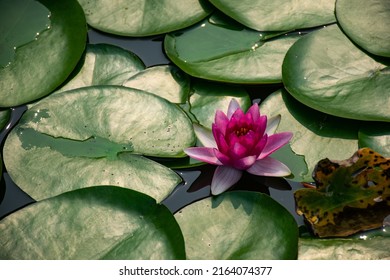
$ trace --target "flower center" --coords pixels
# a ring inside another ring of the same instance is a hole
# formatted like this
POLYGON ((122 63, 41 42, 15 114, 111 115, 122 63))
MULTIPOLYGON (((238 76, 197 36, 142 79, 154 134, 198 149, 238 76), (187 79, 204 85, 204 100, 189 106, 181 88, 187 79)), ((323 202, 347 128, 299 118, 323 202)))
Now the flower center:
POLYGON ((246 127, 240 127, 239 129, 235 130, 235 134, 238 136, 242 136, 246 135, 249 131, 250 129, 246 127))

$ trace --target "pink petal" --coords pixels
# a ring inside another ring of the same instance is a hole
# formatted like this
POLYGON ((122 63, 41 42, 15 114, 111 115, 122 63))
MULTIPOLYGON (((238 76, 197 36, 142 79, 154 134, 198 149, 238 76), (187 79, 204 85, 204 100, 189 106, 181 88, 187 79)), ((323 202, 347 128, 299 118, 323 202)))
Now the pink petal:
POLYGON ((200 125, 196 124, 193 125, 194 131, 198 139, 201 143, 202 145, 206 147, 217 148, 217 145, 212 133, 210 130, 200 125))
POLYGON ((235 111, 240 108, 240 106, 237 100, 233 98, 230 102, 229 105, 227 113, 227 118, 230 119, 231 119, 232 116, 235 111))
POLYGON ((227 126, 228 126, 229 120, 227 116, 221 111, 219 110, 217 110, 215 116, 214 124, 219 128, 223 135, 225 135, 227 126))
POLYGON ((214 152, 214 153, 217 158, 222 164, 223 165, 231 165, 231 160, 229 156, 224 154, 219 151, 220 150, 215 149, 214 152))
POLYGON ((212 181, 211 186, 211 191, 212 195, 217 195, 224 192, 225 191, 231 187, 236 183, 238 182, 242 175, 242 171, 230 167, 224 166, 218 166, 215 171, 212 181))
POLYGON ((252 118, 253 122, 257 123, 260 119, 260 114, 259 107, 257 103, 254 104, 248 109, 247 114, 250 114, 252 118))
POLYGON ((225 154, 227 154, 229 150, 229 144, 226 142, 225 137, 223 134, 215 124, 212 125, 212 130, 214 138, 216 142, 218 150, 225 154))
POLYGON ((239 159, 244 157, 248 155, 248 151, 245 146, 238 142, 236 142, 233 146, 229 153, 233 158, 234 159, 239 159))
POLYGON ((260 176, 282 177, 290 175, 291 173, 290 169, 285 165, 279 161, 270 157, 265 158, 260 160, 257 160, 247 171, 252 174, 260 176))
POLYGON ((284 132, 276 134, 275 134, 268 136, 268 139, 266 144, 258 158, 258 160, 262 159, 266 157, 289 142, 293 135, 291 132, 284 132))
POLYGON ((234 161, 234 168, 241 170, 246 170, 252 166, 256 161, 256 156, 248 156, 234 161))
POLYGON ((183 149, 185 153, 192 158, 193 158, 200 161, 216 165, 222 165, 222 164, 215 155, 215 150, 217 149, 205 147, 190 147, 190 148, 183 149))

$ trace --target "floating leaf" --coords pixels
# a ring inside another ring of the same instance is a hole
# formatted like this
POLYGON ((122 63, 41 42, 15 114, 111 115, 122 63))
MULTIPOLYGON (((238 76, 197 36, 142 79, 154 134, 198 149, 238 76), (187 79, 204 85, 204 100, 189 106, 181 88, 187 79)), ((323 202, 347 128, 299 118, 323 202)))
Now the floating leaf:
POLYGON ((361 120, 384 121, 390 121, 390 95, 388 90, 390 83, 389 61, 379 61, 369 56, 353 44, 344 34, 336 24, 324 29, 313 32, 298 40, 288 51, 283 63, 283 79, 286 89, 297 99, 308 106, 320 111, 337 116, 361 120))
POLYGON ((146 36, 164 33, 184 28, 193 24, 201 20, 209 14, 213 8, 207 1, 201 0, 183 0, 179 1, 171 0, 167 1, 153 0, 139 0, 133 1, 111 0, 99 0, 95 1, 83 0, 78 0, 85 12, 88 24, 97 29, 113 34, 129 36, 146 36))
POLYGON ((390 157, 390 124, 382 122, 370 122, 366 123, 363 123, 359 130, 359 147, 368 147, 376 151, 385 157, 390 157))
POLYGON ((163 65, 161 66, 156 66, 148 68, 133 76, 123 83, 123 86, 130 87, 146 91, 157 95, 168 100, 173 103, 186 103, 190 89, 190 79, 186 74, 176 67, 171 65, 163 65))
MULTIPOLYGON (((10 107, 26 103, 37 99, 50 93, 64 81, 72 71, 78 62, 85 48, 87 29, 83 11, 76 0, 62 1, 40 0, 38 1, 48 8, 52 14, 50 18, 51 24, 50 29, 45 31, 40 34, 37 40, 17 48, 13 62, 6 67, 0 70, 0 107, 10 107)), ((11 36, 18 36, 16 33, 11 36)))
POLYGON ((29 0, 16 0, 12 1, 0 0, 0 7, 0 67, 5 67, 13 61, 16 49, 21 46, 37 39, 40 34, 50 28, 50 11, 43 5, 37 1, 29 0))
POLYGON ((278 33, 269 33, 254 31, 228 19, 220 14, 213 14, 212 16, 189 28, 168 34, 165 38, 164 45, 165 51, 169 58, 179 67, 184 71, 193 76, 210 80, 237 83, 277 83, 281 82, 281 67, 285 54, 292 44, 302 36, 297 33, 288 34, 278 33))
POLYGON ((238 2, 226 0, 210 0, 210 2, 223 12, 249 28, 255 29, 261 31, 275 31, 299 29, 329 24, 336 21, 334 14, 335 0, 328 0, 314 1, 306 0, 290 1, 278 0, 274 1, 260 0, 242 0, 238 2))
POLYGON ((390 35, 389 31, 390 21, 390 2, 387 0, 373 0, 369 1, 361 0, 338 0, 336 3, 336 14, 337 20, 344 32, 357 44, 364 49, 376 55, 390 57, 390 35))
POLYGON ((385 218, 390 214, 390 160, 383 157, 379 154, 368 148, 364 148, 358 150, 350 159, 343 161, 332 161, 327 158, 319 161, 313 172, 313 176, 316 184, 316 188, 303 189, 297 190, 294 194, 297 207, 297 213, 304 216, 305 220, 309 222, 315 234, 321 237, 336 236, 347 236, 365 230, 381 227, 385 218))
POLYGON ((0 132, 3 129, 8 122, 10 117, 10 113, 11 114, 10 110, 1 110, 0 108, 0 132))
POLYGON ((298 230, 295 220, 288 211, 270 197, 264 194, 252 192, 235 191, 224 193, 216 197, 208 198, 191 204, 174 215, 182 230, 185 240, 187 259, 206 259, 210 260, 229 259, 295 259, 297 255, 298 230))
POLYGON ((310 172, 315 166, 318 161, 323 158, 328 157, 335 159, 343 159, 354 153, 358 148, 358 144, 357 135, 360 122, 331 116, 312 109, 300 103, 284 90, 278 90, 265 99, 260 105, 260 111, 270 117, 281 114, 281 121, 277 131, 289 131, 293 132, 293 137, 290 141, 291 148, 296 155, 304 155, 308 170, 307 174, 304 168, 296 174, 301 176, 301 181, 311 181, 312 179, 310 172))
POLYGON ((120 85, 129 78, 139 72, 145 69, 145 66, 141 60, 136 55, 131 52, 116 46, 107 44, 88 44, 86 47, 85 55, 76 68, 71 79, 62 87, 57 92, 89 86, 98 85, 120 85))
POLYGON ((52 95, 36 103, 28 109, 19 123, 6 139, 4 150, 4 160, 11 177, 26 193, 38 200, 71 190, 78 186, 113 185, 131 188, 135 187, 159 201, 166 197, 181 180, 175 172, 137 154, 143 154, 161 157, 184 157, 183 149, 194 144, 195 138, 190 120, 176 105, 154 95, 137 90, 118 86, 99 86, 83 88, 52 95))
POLYGON ((190 105, 190 112, 201 125, 211 129, 212 124, 214 121, 215 114, 217 110, 221 110, 226 114, 230 102, 232 98, 236 99, 245 112, 251 105, 251 101, 248 93, 242 86, 236 85, 225 85, 225 84, 199 80, 194 80, 192 84, 192 91, 189 99, 190 105))
POLYGON ((366 239, 357 239, 345 238, 341 239, 337 238, 329 239, 318 239, 301 238, 299 241, 299 248, 298 259, 301 260, 386 260, 390 259, 390 254, 388 249, 390 245, 390 237, 379 236, 374 238, 366 239))
POLYGON ((2 235, 0 242, 0 259, 26 259, 30 260, 45 259, 56 259, 60 260, 71 259, 159 259, 185 259, 185 254, 183 237, 179 227, 173 216, 165 206, 157 204, 153 199, 141 193, 121 188, 109 186, 100 186, 81 189, 63 194, 28 206, 8 216, 0 221, 0 228, 2 235))

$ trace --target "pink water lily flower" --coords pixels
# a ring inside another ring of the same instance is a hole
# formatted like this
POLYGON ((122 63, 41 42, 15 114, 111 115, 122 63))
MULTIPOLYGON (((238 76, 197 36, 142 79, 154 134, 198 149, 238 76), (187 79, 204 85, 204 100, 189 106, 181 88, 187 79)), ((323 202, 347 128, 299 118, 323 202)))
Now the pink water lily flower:
POLYGON ((238 182, 245 170, 253 175, 278 177, 287 176, 291 173, 288 167, 276 159, 269 157, 272 153, 280 148, 289 142, 292 136, 291 132, 274 133, 280 121, 280 117, 270 119, 267 125, 267 116, 260 114, 259 108, 257 103, 253 104, 245 114, 235 99, 231 99, 226 116, 222 111, 216 111, 215 120, 212 126, 212 132, 199 126, 195 126, 195 132, 198 138, 205 147, 191 147, 184 150, 187 155, 195 159, 218 166, 214 173, 211 185, 211 194, 217 195, 225 191, 238 182))

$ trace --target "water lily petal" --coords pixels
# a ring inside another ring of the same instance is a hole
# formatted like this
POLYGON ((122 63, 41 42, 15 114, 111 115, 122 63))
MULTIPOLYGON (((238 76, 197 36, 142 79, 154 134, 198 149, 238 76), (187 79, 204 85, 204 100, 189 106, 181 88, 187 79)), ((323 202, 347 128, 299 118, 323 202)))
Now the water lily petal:
POLYGON ((241 170, 246 170, 252 166, 256 161, 257 156, 249 156, 242 158, 235 161, 234 162, 234 168, 241 170))
POLYGON ((228 165, 228 166, 232 165, 232 162, 229 156, 222 153, 219 150, 215 149, 214 148, 214 153, 218 160, 224 165, 228 165))
POLYGON ((236 142, 233 146, 231 150, 229 151, 229 155, 231 155, 232 159, 235 160, 242 158, 246 156, 248 156, 248 150, 245 146, 238 142, 236 142))
POLYGON ((217 195, 224 192, 225 191, 231 187, 236 183, 238 182, 242 175, 242 171, 236 169, 231 167, 225 166, 218 166, 215 171, 212 181, 211 186, 211 192, 213 195, 217 195))
POLYGON ((198 139, 202 144, 202 145, 206 147, 217 148, 217 145, 212 133, 210 130, 200 125, 196 124, 193 125, 194 131, 198 139))
POLYGON ((184 149, 184 152, 189 156, 197 160, 208 163, 216 165, 222 165, 222 164, 218 159, 215 154, 216 149, 212 148, 204 147, 192 147, 184 149))
POLYGON ((240 106, 237 100, 233 98, 230 102, 229 105, 227 113, 227 118, 230 119, 231 119, 232 116, 235 111, 240 108, 240 106))
POLYGON ((226 141, 226 139, 224 135, 216 124, 212 124, 212 129, 213 135, 217 145, 218 150, 225 154, 228 154, 229 149, 229 145, 226 141))
POLYGON ((258 160, 246 171, 248 172, 255 175, 262 176, 281 177, 290 175, 291 173, 290 169, 285 165, 279 161, 270 157, 265 158, 260 160, 258 160))
POLYGON ((253 122, 256 123, 260 120, 260 114, 259 107, 257 103, 255 103, 248 109, 247 114, 251 115, 253 122))
POLYGON ((268 136, 268 139, 266 144, 258 158, 258 160, 266 157, 289 142, 293 135, 291 132, 283 132, 281 133, 275 134, 268 136))
POLYGON ((229 121, 228 117, 222 112, 223 111, 217 110, 215 115, 214 124, 219 128, 223 135, 225 135, 227 126, 228 126, 229 121))
POLYGON ((277 115, 269 119, 267 125, 265 133, 269 135, 274 134, 276 130, 279 125, 281 119, 281 115, 277 115))

